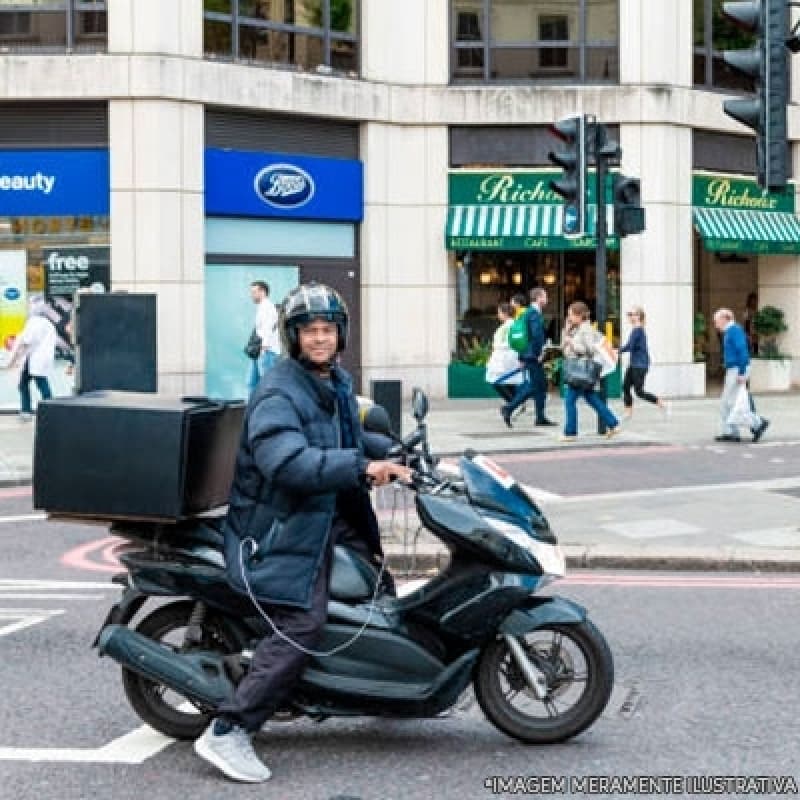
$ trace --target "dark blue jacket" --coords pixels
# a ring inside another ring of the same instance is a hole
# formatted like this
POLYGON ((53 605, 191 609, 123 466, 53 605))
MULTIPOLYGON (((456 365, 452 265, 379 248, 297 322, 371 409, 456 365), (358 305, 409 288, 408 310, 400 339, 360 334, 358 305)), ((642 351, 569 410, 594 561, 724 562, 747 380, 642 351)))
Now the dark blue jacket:
POLYGON ((733 323, 724 331, 723 352, 725 369, 737 368, 740 375, 745 375, 750 362, 749 350, 745 333, 742 327, 738 323, 733 323))
POLYGON ((538 362, 542 352, 545 342, 545 334, 543 316, 537 307, 532 306, 526 311, 528 328, 528 347, 520 356, 520 360, 524 362, 538 362))
POLYGON ((619 349, 620 353, 630 352, 630 367, 641 369, 649 369, 650 362, 645 331, 642 327, 634 327, 631 331, 628 340, 624 346, 619 349))
POLYGON ((339 445, 335 391, 294 360, 283 358, 266 374, 254 392, 247 409, 224 529, 228 578, 235 591, 246 592, 240 569, 240 542, 252 536, 259 548, 251 555, 248 544, 243 557, 251 592, 262 602, 310 608, 310 596, 326 550, 338 498, 346 497, 349 521, 380 551, 379 529, 364 481, 365 460, 362 450, 361 430, 349 376, 343 370, 335 369, 334 380, 347 383, 350 423, 356 439, 356 447, 345 449, 339 445))

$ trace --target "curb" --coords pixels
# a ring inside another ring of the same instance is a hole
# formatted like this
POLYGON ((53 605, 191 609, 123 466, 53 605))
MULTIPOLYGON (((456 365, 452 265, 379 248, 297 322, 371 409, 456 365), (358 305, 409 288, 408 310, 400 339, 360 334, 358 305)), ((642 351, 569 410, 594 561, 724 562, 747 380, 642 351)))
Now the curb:
MULTIPOLYGON (((729 557, 715 557, 684 555, 679 556, 639 555, 614 555, 592 556, 584 554, 577 556, 567 556, 566 561, 568 569, 618 569, 636 571, 667 571, 785 573, 800 571, 800 556, 795 559, 775 559, 755 558, 733 559, 729 557)), ((397 572, 417 575, 440 571, 448 559, 446 553, 429 553, 408 557, 400 553, 388 553, 386 557, 389 568, 397 572)))

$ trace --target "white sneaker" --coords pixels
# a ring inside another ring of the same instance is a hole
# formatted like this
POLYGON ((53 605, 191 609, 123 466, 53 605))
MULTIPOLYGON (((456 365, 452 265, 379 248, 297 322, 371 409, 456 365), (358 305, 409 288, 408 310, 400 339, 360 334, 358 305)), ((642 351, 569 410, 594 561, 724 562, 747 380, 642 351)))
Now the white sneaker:
POLYGON ((249 783, 260 783, 268 780, 272 773, 256 754, 253 748, 250 735, 241 727, 234 725, 230 732, 218 735, 214 734, 214 719, 201 737, 194 742, 195 752, 202 758, 217 768, 232 780, 249 783))

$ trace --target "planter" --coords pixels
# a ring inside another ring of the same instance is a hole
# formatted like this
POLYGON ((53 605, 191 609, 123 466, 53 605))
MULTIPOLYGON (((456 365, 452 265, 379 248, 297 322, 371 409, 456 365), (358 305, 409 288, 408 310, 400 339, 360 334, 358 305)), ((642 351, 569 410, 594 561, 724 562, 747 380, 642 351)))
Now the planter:
POLYGON ((495 390, 485 380, 485 367, 475 366, 461 362, 451 362, 448 367, 448 398, 500 398, 495 390))
POLYGON ((752 358, 750 368, 750 389, 755 392, 774 391, 787 391, 791 385, 791 359, 772 359, 752 358))

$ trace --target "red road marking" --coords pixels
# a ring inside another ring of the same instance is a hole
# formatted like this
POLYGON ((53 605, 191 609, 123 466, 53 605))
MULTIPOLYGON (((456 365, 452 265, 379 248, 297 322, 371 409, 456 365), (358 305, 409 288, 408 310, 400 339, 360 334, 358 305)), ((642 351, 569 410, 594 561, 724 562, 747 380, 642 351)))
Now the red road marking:
POLYGON ((0 499, 10 498, 27 497, 31 495, 32 491, 31 487, 14 487, 10 488, 0 489, 0 499))
POLYGON ((72 568, 97 572, 103 572, 111 574, 119 572, 122 567, 114 552, 117 547, 125 541, 121 538, 110 536, 84 544, 69 551, 62 555, 61 563, 72 568), (100 562, 92 559, 97 556, 101 558, 100 562))

